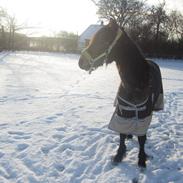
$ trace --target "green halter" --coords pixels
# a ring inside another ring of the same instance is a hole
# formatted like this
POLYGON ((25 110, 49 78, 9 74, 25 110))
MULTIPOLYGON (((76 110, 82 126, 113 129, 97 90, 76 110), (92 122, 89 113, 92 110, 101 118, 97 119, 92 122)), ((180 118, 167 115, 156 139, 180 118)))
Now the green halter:
POLYGON ((111 44, 108 49, 104 50, 106 51, 100 54, 100 55, 95 58, 92 58, 92 57, 88 51, 87 52, 87 48, 85 48, 82 52, 82 56, 89 62, 90 66, 89 74, 90 73, 94 70, 94 64, 99 61, 103 60, 105 62, 106 59, 110 53, 112 49, 115 45, 123 33, 121 29, 119 27, 115 38, 111 44))

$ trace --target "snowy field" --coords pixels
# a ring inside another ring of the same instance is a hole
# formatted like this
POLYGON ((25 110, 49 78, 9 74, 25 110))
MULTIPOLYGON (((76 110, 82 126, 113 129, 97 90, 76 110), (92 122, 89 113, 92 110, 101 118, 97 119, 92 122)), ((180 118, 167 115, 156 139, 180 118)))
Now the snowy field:
POLYGON ((56 54, 50 53, 18 52, 11 53, 4 52, 0 54, 0 183, 114 183, 129 183, 134 177, 138 177, 141 183, 183 183, 183 61, 167 60, 156 60, 161 67, 165 96, 165 110, 159 113, 154 113, 153 119, 147 135, 146 151, 155 158, 147 162, 147 169, 144 173, 140 173, 137 166, 138 146, 137 138, 127 141, 127 156, 121 164, 115 167, 111 165, 111 156, 115 154, 119 141, 118 134, 108 130, 107 126, 114 109, 113 103, 119 83, 119 77, 114 63, 106 68, 102 67, 90 75, 79 69, 78 64, 79 55, 56 54))

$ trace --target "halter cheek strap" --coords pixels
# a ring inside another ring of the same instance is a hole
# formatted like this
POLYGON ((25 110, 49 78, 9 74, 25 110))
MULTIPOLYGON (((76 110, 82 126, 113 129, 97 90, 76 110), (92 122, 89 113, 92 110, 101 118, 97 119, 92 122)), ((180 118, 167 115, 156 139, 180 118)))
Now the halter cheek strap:
POLYGON ((92 58, 92 56, 88 53, 87 48, 82 51, 82 55, 89 61, 91 65, 99 60, 104 57, 105 58, 107 54, 105 53, 107 52, 105 52, 101 54, 97 57, 96 58, 92 58))
POLYGON ((92 58, 92 57, 88 51, 87 52, 87 48, 85 48, 82 52, 82 56, 86 58, 90 64, 90 72, 89 70, 90 74, 93 69, 94 71, 94 64, 102 59, 105 61, 108 56, 110 53, 112 49, 115 45, 123 33, 121 29, 119 27, 115 38, 111 44, 106 51, 100 54, 100 55, 95 58, 92 58))
POLYGON ((119 27, 117 33, 117 34, 114 40, 109 47, 107 51, 108 56, 109 55, 112 49, 115 45, 123 33, 121 29, 119 27))

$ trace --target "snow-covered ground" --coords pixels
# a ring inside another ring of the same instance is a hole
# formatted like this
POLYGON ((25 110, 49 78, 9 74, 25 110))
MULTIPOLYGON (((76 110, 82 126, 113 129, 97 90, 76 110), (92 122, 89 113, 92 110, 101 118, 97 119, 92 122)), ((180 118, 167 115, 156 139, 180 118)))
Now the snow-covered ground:
POLYGON ((153 155, 154 159, 148 162, 146 171, 140 174, 137 166, 138 146, 137 138, 127 141, 127 156, 119 166, 113 167, 110 162, 111 156, 115 153, 118 146, 119 140, 118 134, 108 130, 107 126, 114 109, 113 103, 117 90, 119 82, 119 77, 114 63, 106 68, 102 67, 90 75, 79 69, 78 64, 79 55, 56 54, 49 53, 19 52, 9 53, 5 52, 0 54, 0 183, 69 183, 129 183, 134 177, 138 177, 144 183, 183 183, 183 67, 183 61, 166 60, 156 60, 161 67, 162 72, 165 96, 165 110, 159 113, 154 113, 153 119, 148 134, 148 140, 146 144, 146 150, 149 154, 153 155))

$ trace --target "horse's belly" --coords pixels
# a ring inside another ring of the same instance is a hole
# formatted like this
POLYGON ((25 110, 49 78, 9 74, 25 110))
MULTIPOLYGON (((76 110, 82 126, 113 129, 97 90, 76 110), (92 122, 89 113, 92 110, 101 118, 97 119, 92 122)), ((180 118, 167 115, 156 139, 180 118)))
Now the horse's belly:
POLYGON ((114 113, 111 119, 108 127, 112 130, 123 134, 130 134, 140 136, 145 135, 147 131, 151 121, 152 117, 152 115, 151 115, 147 117, 142 119, 130 118, 125 118, 121 117, 115 113, 114 113))

